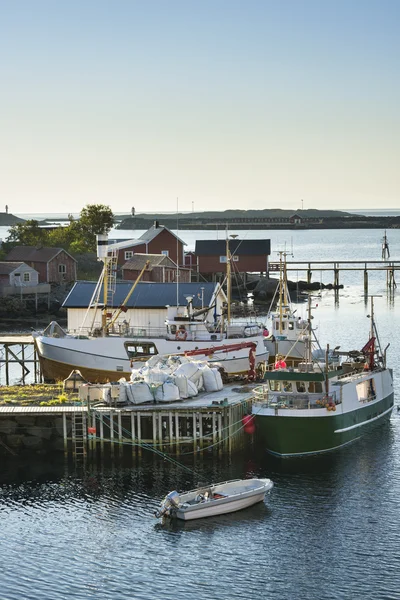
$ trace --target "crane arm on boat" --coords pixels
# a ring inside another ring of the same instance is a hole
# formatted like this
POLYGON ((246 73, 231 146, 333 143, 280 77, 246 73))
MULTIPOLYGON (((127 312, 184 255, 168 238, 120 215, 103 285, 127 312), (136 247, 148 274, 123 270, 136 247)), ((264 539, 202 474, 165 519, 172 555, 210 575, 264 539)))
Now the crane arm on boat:
POLYGON ((210 357, 211 356, 218 352, 230 352, 239 350, 245 348, 249 348, 249 366, 248 379, 253 381, 256 377, 255 364, 257 343, 250 341, 248 342, 240 342, 235 344, 216 346, 210 348, 191 350, 185 352, 185 356, 195 356, 202 355, 210 357))

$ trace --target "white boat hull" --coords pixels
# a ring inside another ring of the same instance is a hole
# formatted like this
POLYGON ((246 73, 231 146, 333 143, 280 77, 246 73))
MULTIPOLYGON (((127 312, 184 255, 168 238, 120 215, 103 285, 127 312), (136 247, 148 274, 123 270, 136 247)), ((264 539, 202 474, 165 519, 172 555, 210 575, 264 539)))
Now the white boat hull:
MULTIPOLYGON (((102 382, 113 380, 117 380, 122 377, 130 378, 131 368, 140 368, 150 356, 146 356, 140 360, 130 359, 128 353, 129 344, 138 341, 120 336, 111 336, 95 338, 82 339, 69 336, 59 338, 37 334, 34 338, 41 365, 42 373, 45 380, 62 380, 69 376, 72 370, 78 369, 87 380, 93 382, 102 382)), ((268 352, 265 347, 262 336, 257 337, 237 338, 211 344, 208 340, 182 341, 169 340, 160 338, 150 338, 142 339, 143 343, 153 343, 160 355, 182 354, 186 351, 198 349, 207 349, 213 346, 235 344, 252 341, 256 342, 256 365, 264 361, 268 361, 268 352)), ((220 352, 208 357, 199 356, 198 358, 221 364, 228 374, 244 373, 249 370, 249 348, 243 348, 229 352, 220 352)))
POLYGON ((226 514, 247 508, 255 504, 264 500, 266 492, 266 491, 253 495, 246 498, 242 498, 237 500, 218 500, 209 502, 210 506, 206 506, 190 512, 178 510, 176 512, 176 516, 177 518, 185 521, 221 515, 222 514, 226 514))

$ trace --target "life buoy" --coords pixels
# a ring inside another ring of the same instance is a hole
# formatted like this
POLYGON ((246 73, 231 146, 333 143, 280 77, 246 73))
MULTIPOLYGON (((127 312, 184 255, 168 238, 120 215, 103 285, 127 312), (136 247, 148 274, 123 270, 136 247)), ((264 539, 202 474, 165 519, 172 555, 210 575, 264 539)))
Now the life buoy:
POLYGON ((187 331, 185 330, 178 329, 176 333, 176 340, 183 341, 187 339, 187 331))

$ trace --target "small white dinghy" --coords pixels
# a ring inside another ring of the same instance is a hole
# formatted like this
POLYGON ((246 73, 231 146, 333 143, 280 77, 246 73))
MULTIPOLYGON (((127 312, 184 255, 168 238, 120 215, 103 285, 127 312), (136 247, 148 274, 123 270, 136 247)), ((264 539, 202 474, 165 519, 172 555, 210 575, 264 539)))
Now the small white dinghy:
POLYGON ((241 510, 264 500, 266 493, 272 489, 274 483, 269 479, 262 479, 255 478, 242 480, 238 479, 202 487, 180 494, 176 491, 170 492, 161 503, 160 507, 155 513, 156 518, 169 517, 175 517, 182 520, 190 520, 219 515, 241 510))

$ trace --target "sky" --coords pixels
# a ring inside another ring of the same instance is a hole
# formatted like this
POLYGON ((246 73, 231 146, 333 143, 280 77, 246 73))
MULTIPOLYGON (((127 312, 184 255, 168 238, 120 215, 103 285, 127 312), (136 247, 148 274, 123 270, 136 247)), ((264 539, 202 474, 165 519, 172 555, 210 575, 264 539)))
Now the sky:
POLYGON ((400 207, 400 69, 400 2, 396 0, 108 0, 0 0, 0 210, 12 213, 77 213, 88 204, 106 204, 115 212, 163 212, 237 209, 298 208, 368 209, 400 207))

